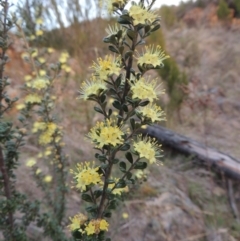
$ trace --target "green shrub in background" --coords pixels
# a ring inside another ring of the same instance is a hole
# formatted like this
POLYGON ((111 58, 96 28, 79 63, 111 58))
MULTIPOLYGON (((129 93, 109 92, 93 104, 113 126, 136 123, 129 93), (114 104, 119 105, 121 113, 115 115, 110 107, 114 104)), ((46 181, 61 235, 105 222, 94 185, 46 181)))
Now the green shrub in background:
POLYGON ((235 13, 236 17, 240 17, 240 0, 234 0, 235 9, 235 13))
MULTIPOLYGON (((186 93, 184 92, 182 87, 186 86, 188 84, 188 80, 186 74, 180 70, 175 60, 172 57, 167 59, 164 62, 164 68, 157 70, 162 79, 166 84, 166 90, 169 97, 169 102, 167 108, 167 115, 168 119, 170 118, 174 111, 177 111, 178 116, 179 114, 179 119, 181 120, 179 113, 180 108, 183 101, 186 96, 186 93)), ((151 35, 150 38, 153 43, 157 43, 161 45, 163 49, 166 49, 164 36, 161 30, 151 35)))
POLYGON ((171 6, 163 5, 160 9, 160 14, 163 22, 167 28, 169 28, 173 27, 176 22, 176 16, 174 10, 171 6))
POLYGON ((220 0, 218 7, 217 14, 217 15, 220 20, 228 20, 230 15, 230 7, 229 9, 228 5, 225 0, 220 0))

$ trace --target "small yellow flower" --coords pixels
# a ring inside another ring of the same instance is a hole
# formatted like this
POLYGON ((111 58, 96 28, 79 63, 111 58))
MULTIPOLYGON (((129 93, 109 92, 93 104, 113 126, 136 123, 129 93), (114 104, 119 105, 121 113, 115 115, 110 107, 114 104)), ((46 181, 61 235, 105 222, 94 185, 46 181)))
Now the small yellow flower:
POLYGON ((82 100, 86 100, 92 95, 98 95, 102 91, 107 89, 107 86, 105 82, 99 79, 97 79, 94 77, 93 76, 89 82, 88 80, 83 82, 80 88, 80 97, 78 97, 84 99, 82 100))
POLYGON ((36 36, 42 36, 43 35, 43 31, 41 29, 36 31, 36 36))
POLYGON ((165 120, 165 118, 164 113, 160 107, 155 104, 151 103, 150 104, 144 107, 138 107, 136 111, 141 114, 146 118, 151 119, 152 122, 161 121, 165 120))
POLYGON ((35 122, 33 125, 33 127, 32 132, 35 133, 40 130, 45 130, 46 128, 46 123, 44 122, 35 122))
POLYGON ((28 59, 29 57, 29 53, 24 52, 24 53, 21 54, 21 58, 24 59, 28 59))
POLYGON ((27 86, 35 89, 40 90, 47 88, 50 83, 49 80, 41 77, 38 77, 31 82, 31 83, 29 82, 26 84, 27 86))
POLYGON ((21 110, 25 108, 25 104, 17 104, 16 107, 17 110, 21 110))
POLYGON ((80 189, 80 191, 85 191, 87 187, 87 186, 97 184, 102 182, 101 179, 101 175, 98 173, 99 167, 93 167, 94 163, 93 161, 92 164, 92 168, 90 162, 87 162, 83 163, 77 164, 77 169, 76 171, 70 170, 70 171, 74 176, 75 182, 76 180, 76 185, 77 189, 80 189))
POLYGON ((108 35, 107 37, 109 37, 113 35, 115 35, 121 30, 123 31, 123 35, 127 34, 126 33, 126 28, 123 28, 120 24, 116 24, 112 26, 110 24, 105 30, 108 35))
POLYGON ((43 180, 44 182, 48 183, 52 181, 52 176, 48 175, 46 175, 43 180))
POLYGON ((157 85, 157 80, 150 80, 150 76, 146 79, 143 77, 138 80, 137 79, 130 81, 131 89, 133 94, 132 97, 134 98, 138 98, 142 100, 147 99, 151 102, 153 102, 153 100, 158 98, 158 95, 164 93, 159 90, 160 85, 157 85))
POLYGON ((104 57, 106 58, 105 59, 99 58, 97 59, 97 63, 94 62, 92 67, 90 68, 95 72, 94 74, 98 76, 101 80, 107 80, 109 76, 115 75, 119 75, 121 70, 120 63, 119 59, 116 59, 115 57, 108 55, 104 57))
POLYGON ((145 46, 145 52, 141 53, 143 54, 141 56, 137 51, 137 58, 136 56, 134 57, 138 60, 137 63, 142 66, 146 65, 155 67, 159 66, 163 66, 163 60, 164 60, 170 57, 166 55, 165 55, 163 51, 162 51, 160 46, 159 45, 155 48, 152 46, 145 46))
POLYGON ((34 158, 29 158, 26 163, 26 164, 27 167, 31 167, 35 165, 36 163, 36 159, 34 158))
POLYGON ((115 146, 119 144, 123 144, 124 140, 123 137, 124 133, 116 124, 111 118, 109 121, 109 119, 104 122, 97 122, 96 126, 92 128, 88 134, 88 136, 92 141, 92 142, 96 144, 96 147, 102 148, 105 145, 111 145, 115 146))
POLYGON ((122 215, 123 218, 126 219, 129 217, 128 213, 124 212, 122 215))
POLYGON ((48 149, 44 152, 44 156, 48 156, 52 154, 52 151, 49 149, 48 149))
POLYGON ((32 76, 30 75, 26 75, 24 78, 25 81, 27 82, 31 80, 32 78, 32 76))
POLYGON ((41 64, 45 63, 46 61, 43 57, 39 57, 38 60, 41 64))
POLYGON ((36 37, 33 35, 32 34, 29 38, 31 39, 29 40, 34 40, 36 37))
POLYGON ((72 218, 70 216, 69 220, 70 218, 71 224, 67 227, 71 230, 69 231, 74 231, 80 229, 81 226, 88 220, 87 216, 83 215, 85 214, 80 213, 76 215, 72 218))
POLYGON ((31 56, 34 58, 38 56, 38 50, 37 49, 33 49, 31 53, 31 56))
POLYGON ((40 174, 41 173, 41 169, 39 167, 36 171, 36 175, 40 174))
POLYGON ((54 49, 53 48, 49 48, 47 49, 48 53, 53 53, 54 51, 54 49))
POLYGON ((148 160, 150 164, 154 163, 156 162, 156 158, 161 157, 160 153, 160 149, 161 145, 159 145, 156 140, 148 137, 143 138, 141 137, 143 136, 139 135, 133 145, 134 149, 139 155, 140 158, 144 158, 148 160))
POLYGON ((92 219, 86 227, 85 230, 87 234, 88 235, 99 234, 101 230, 102 231, 108 231, 108 226, 109 226, 108 222, 104 219, 93 219, 93 221, 92 219))
POLYGON ((59 59, 59 62, 63 64, 66 63, 69 57, 69 54, 66 52, 62 52, 59 59))
POLYGON ((44 70, 39 70, 39 75, 42 76, 46 76, 46 71, 44 70))
POLYGON ((50 83, 49 80, 41 77, 39 77, 34 80, 33 81, 31 84, 31 87, 35 89, 40 90, 47 88, 50 83))
POLYGON ((41 18, 37 18, 36 20, 36 24, 42 25, 43 23, 43 19, 41 18))
POLYGON ((129 10, 129 14, 133 19, 133 23, 135 26, 139 24, 143 24, 150 23, 154 22, 157 18, 157 15, 153 12, 144 8, 140 5, 132 5, 130 9, 129 10))
POLYGON ((41 103, 42 99, 39 95, 35 94, 30 94, 26 96, 25 99, 25 103, 31 103, 32 104, 37 103, 41 103))
POLYGON ((136 178, 139 179, 145 179, 147 177, 148 171, 145 170, 147 169, 143 170, 136 170, 134 174, 134 176, 138 177, 136 178))

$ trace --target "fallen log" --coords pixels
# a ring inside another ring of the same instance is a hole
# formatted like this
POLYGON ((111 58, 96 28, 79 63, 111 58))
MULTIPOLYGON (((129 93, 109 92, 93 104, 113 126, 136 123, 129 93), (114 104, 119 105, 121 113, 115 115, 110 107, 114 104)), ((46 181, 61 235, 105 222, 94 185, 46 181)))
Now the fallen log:
POLYGON ((164 146, 168 147, 177 151, 184 154, 190 155, 194 155, 199 163, 207 165, 215 169, 222 174, 224 174, 228 177, 236 180, 240 180, 240 161, 231 156, 218 151, 212 148, 210 148, 200 143, 161 126, 157 125, 153 125, 145 129, 141 130, 141 132, 155 138, 164 146))

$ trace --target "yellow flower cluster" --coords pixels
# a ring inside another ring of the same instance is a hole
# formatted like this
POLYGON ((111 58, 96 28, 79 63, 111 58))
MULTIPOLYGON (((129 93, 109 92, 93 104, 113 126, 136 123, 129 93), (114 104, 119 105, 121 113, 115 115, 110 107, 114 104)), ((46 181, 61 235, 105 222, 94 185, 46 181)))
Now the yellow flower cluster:
POLYGON ((117 59, 114 57, 110 55, 107 55, 106 57, 105 55, 105 59, 99 58, 97 60, 97 64, 95 61, 90 69, 94 70, 96 76, 97 76, 102 80, 107 80, 108 78, 109 77, 115 74, 115 75, 119 75, 121 70, 119 59, 117 59))
POLYGON ((81 231, 83 230, 80 228, 88 219, 87 216, 83 215, 85 214, 80 213, 76 215, 72 218, 71 217, 69 218, 71 222, 71 224, 67 227, 72 231, 78 230, 81 231))
POLYGON ((165 120, 164 113, 161 108, 162 107, 160 107, 155 104, 151 103, 148 105, 143 107, 139 107, 137 110, 137 112, 142 114, 145 118, 151 119, 152 122, 161 121, 165 120))
POLYGON ((153 139, 149 138, 142 138, 141 134, 139 137, 138 135, 137 141, 133 143, 134 150, 138 153, 140 158, 144 158, 148 160, 150 164, 152 164, 156 162, 156 157, 160 157, 159 151, 161 146, 156 143, 158 142, 153 139))
POLYGON ((27 87, 29 87, 39 90, 46 89, 50 83, 48 79, 41 77, 37 77, 37 78, 32 81, 33 82, 29 82, 25 85, 27 85, 27 87))
POLYGON ((123 144, 124 140, 123 138, 124 132, 116 125, 115 121, 111 119, 107 119, 106 121, 102 122, 97 122, 96 126, 92 128, 88 134, 88 136, 92 141, 92 142, 96 144, 96 147, 102 148, 105 145, 111 145, 115 146, 119 144, 123 144))
POLYGON ((36 163, 36 159, 34 158, 29 158, 26 162, 26 166, 29 167, 33 167, 36 163))
MULTIPOLYGON (((92 167, 90 162, 84 162, 86 163, 77 164, 77 169, 76 171, 70 170, 71 173, 73 173, 75 179, 77 184, 76 183, 76 187, 82 191, 85 191, 88 185, 97 184, 102 182, 101 179, 101 175, 98 173, 99 167, 92 167)), ((92 164, 92 166, 94 165, 94 161, 92 164)))
POLYGON ((157 85, 157 80, 150 80, 150 78, 145 79, 144 77, 143 77, 138 80, 137 79, 133 80, 130 81, 131 88, 132 92, 133 93, 132 98, 147 99, 151 102, 153 102, 153 100, 158 98, 158 95, 164 93, 159 90, 160 85, 157 85))
POLYGON ((36 103, 41 103, 42 99, 39 95, 35 94, 30 94, 26 96, 25 99, 25 103, 35 104, 36 103))
POLYGON ((87 234, 88 235, 99 234, 101 230, 102 231, 108 231, 108 226, 109 226, 108 222, 104 219, 93 219, 93 221, 92 219, 86 227, 85 230, 87 234))
POLYGON ((137 56, 134 57, 138 60, 137 63, 142 66, 145 65, 152 65, 153 67, 162 66, 163 64, 163 60, 164 60, 170 57, 169 56, 164 54, 164 52, 162 51, 160 46, 159 45, 155 48, 152 46, 145 46, 145 52, 141 53, 143 54, 141 56, 137 51, 137 56))
POLYGON ((67 227, 72 231, 78 230, 82 233, 86 233, 89 236, 95 234, 99 234, 101 230, 102 231, 108 231, 108 229, 109 223, 104 219, 93 219, 87 224, 88 217, 81 213, 79 213, 72 218, 70 217, 71 224, 67 227), (82 226, 84 225, 85 227, 82 226))
POLYGON ((149 11, 142 6, 138 5, 132 5, 130 9, 129 10, 129 14, 133 19, 133 23, 135 26, 139 24, 146 24, 146 22, 150 23, 154 22, 157 18, 157 16, 154 12, 150 11, 149 11))
POLYGON ((106 90, 107 88, 107 86, 105 82, 93 76, 92 77, 90 81, 85 81, 82 83, 79 93, 80 91, 80 98, 86 100, 92 95, 98 95, 102 90, 106 90))
POLYGON ((53 135, 57 129, 59 127, 53 122, 35 122, 33 126, 32 132, 35 133, 39 131, 43 131, 42 132, 39 137, 39 144, 44 145, 49 144, 53 139, 53 135))
POLYGON ((69 57, 69 54, 66 52, 62 52, 60 56, 59 61, 61 64, 65 64, 67 61, 69 57))

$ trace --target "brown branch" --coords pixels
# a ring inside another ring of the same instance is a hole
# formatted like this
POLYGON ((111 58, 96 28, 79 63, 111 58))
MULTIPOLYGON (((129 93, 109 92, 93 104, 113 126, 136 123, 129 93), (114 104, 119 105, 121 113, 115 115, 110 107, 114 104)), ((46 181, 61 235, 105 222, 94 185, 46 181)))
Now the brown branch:
POLYGON ((201 164, 209 165, 213 168, 220 173, 224 173, 228 177, 236 180, 240 180, 240 160, 202 144, 185 136, 179 134, 173 131, 163 127, 159 125, 152 125, 146 129, 142 129, 140 133, 146 134, 157 139, 159 142, 165 146, 184 154, 191 155, 195 156, 197 161, 201 164))

